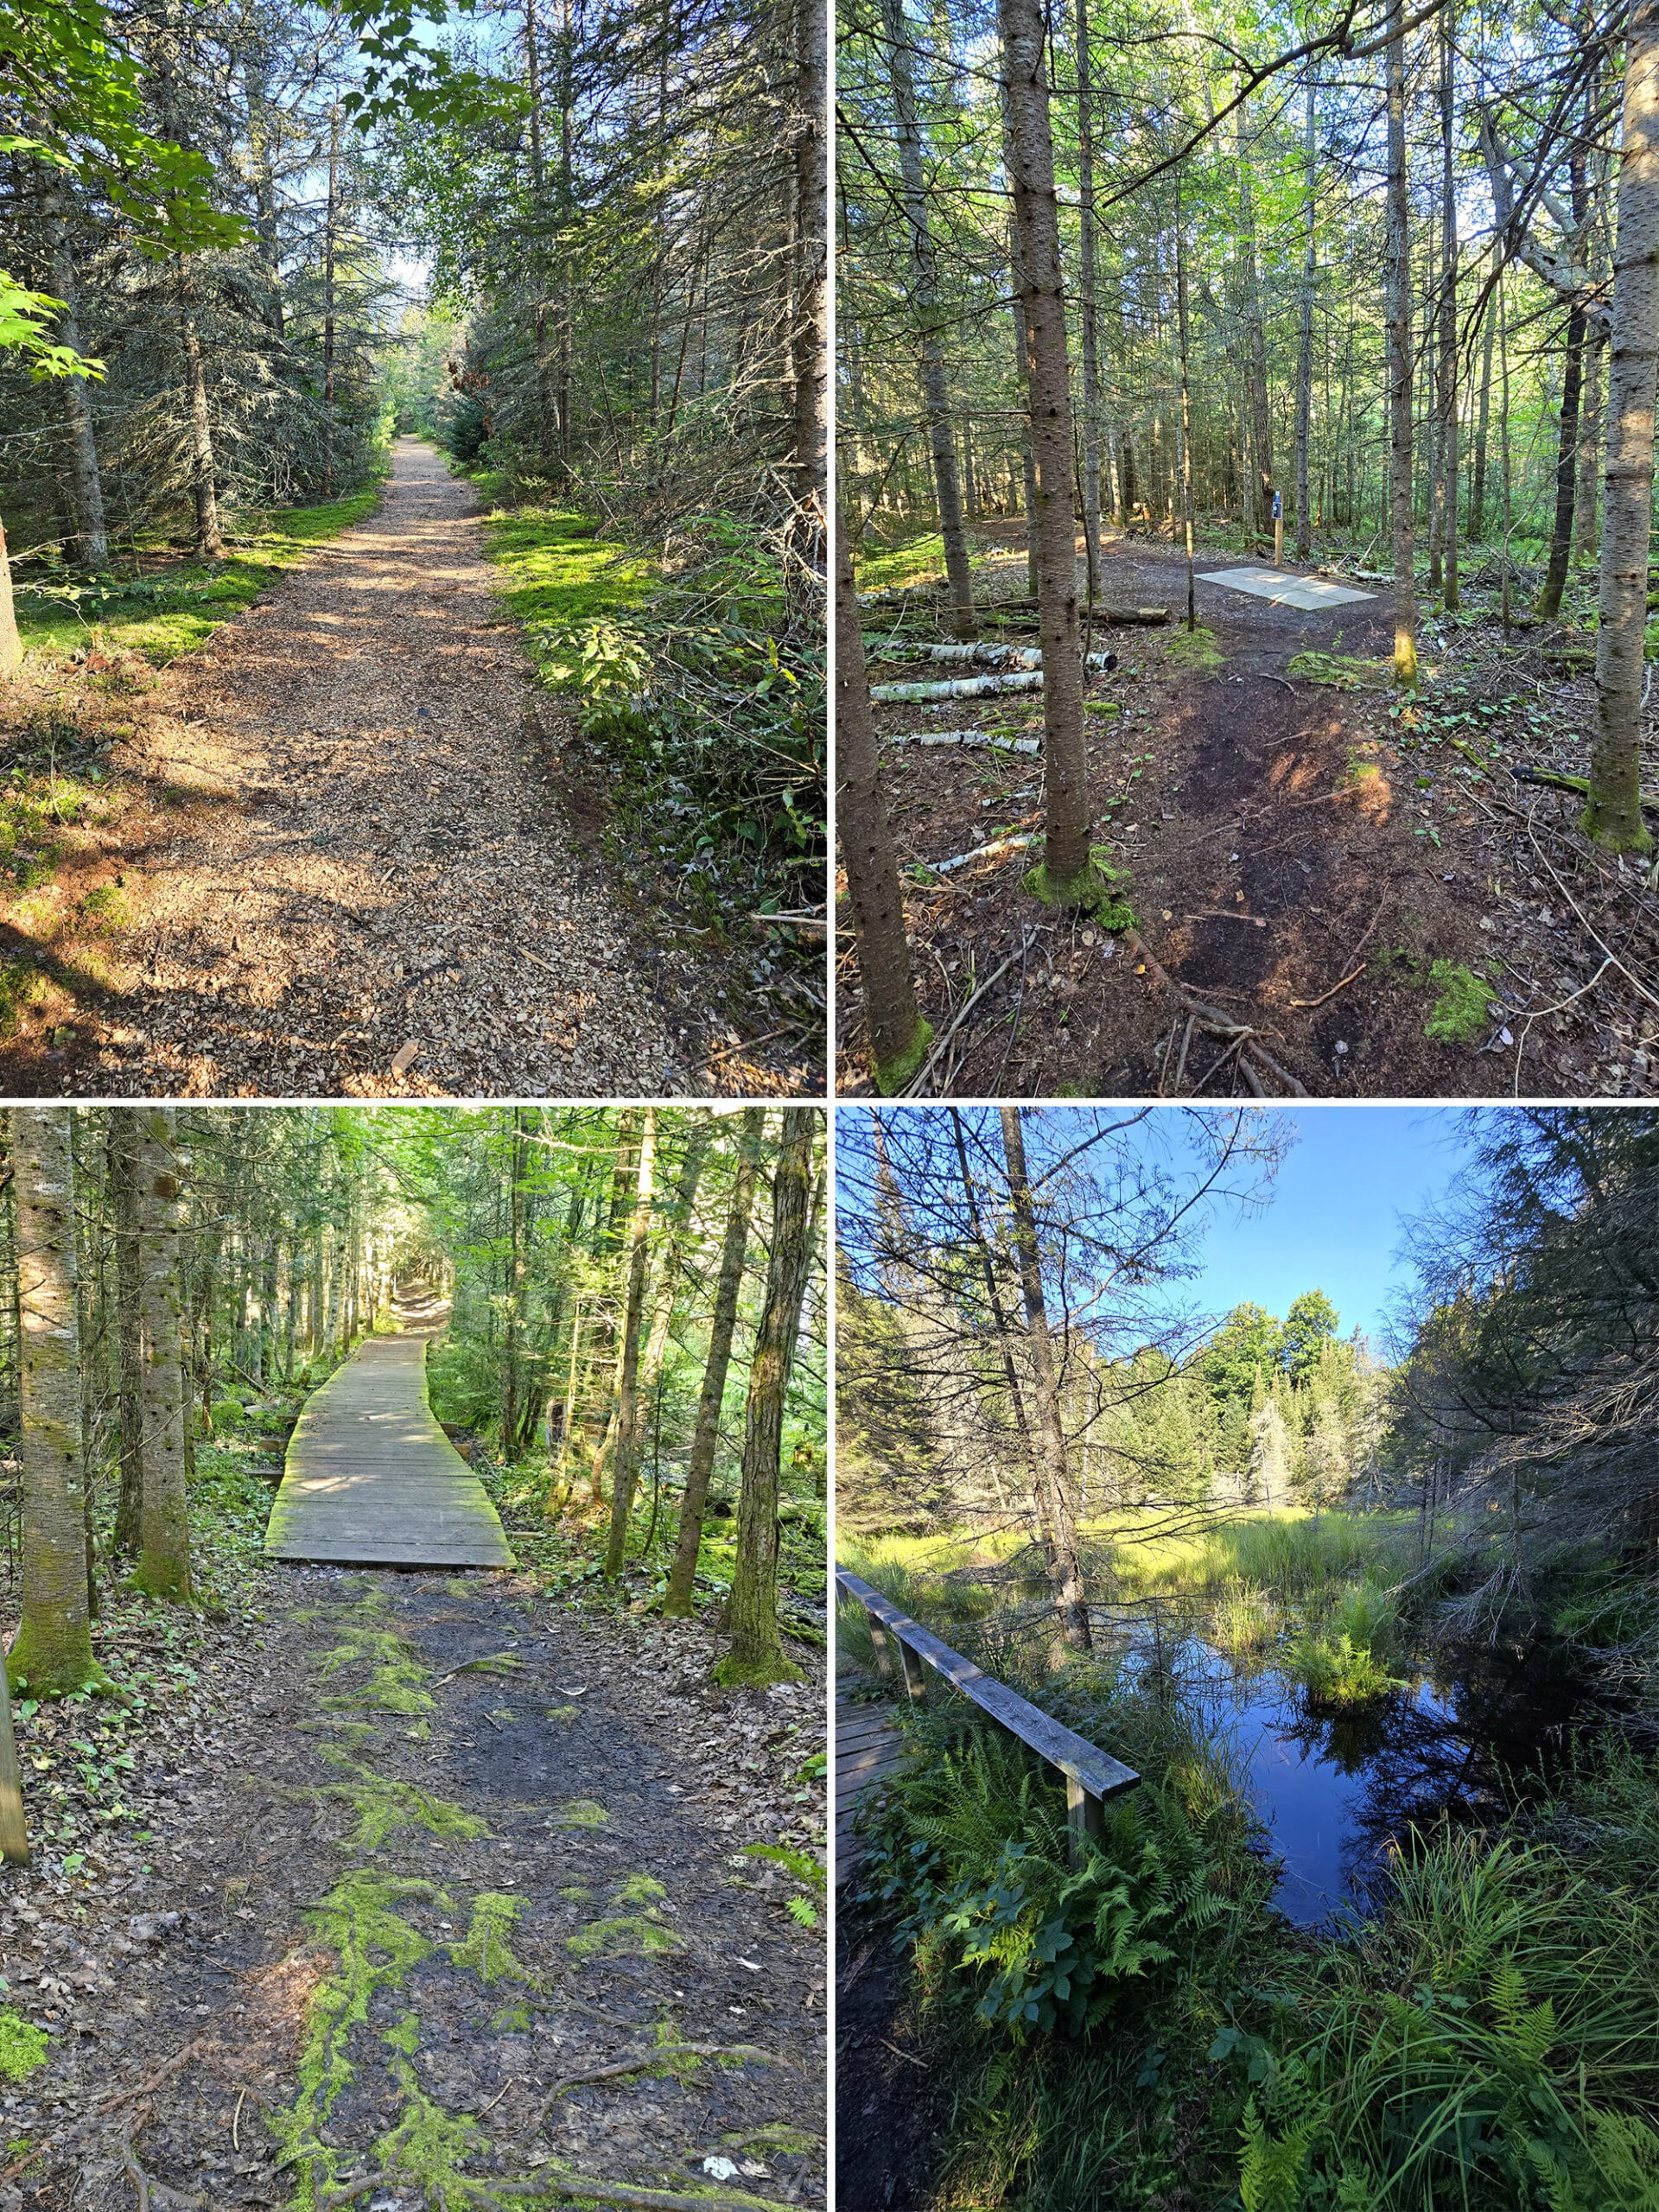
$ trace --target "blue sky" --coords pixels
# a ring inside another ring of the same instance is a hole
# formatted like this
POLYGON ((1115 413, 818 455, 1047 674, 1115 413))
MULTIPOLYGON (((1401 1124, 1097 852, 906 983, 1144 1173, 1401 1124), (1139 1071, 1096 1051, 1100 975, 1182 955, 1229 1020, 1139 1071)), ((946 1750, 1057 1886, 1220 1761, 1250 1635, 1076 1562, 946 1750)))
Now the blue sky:
POLYGON ((1401 1276, 1394 1264, 1407 1219, 1423 1212, 1446 1187, 1471 1151, 1461 1109, 1333 1105, 1284 1110, 1297 1138, 1279 1171, 1268 1206, 1240 1222, 1231 1208, 1216 1210, 1203 1240, 1200 1273, 1186 1288, 1196 1304, 1218 1313, 1247 1299, 1282 1317, 1291 1300, 1305 1289, 1322 1288, 1338 1309, 1344 1334, 1357 1325, 1380 1338, 1385 1307, 1401 1276))

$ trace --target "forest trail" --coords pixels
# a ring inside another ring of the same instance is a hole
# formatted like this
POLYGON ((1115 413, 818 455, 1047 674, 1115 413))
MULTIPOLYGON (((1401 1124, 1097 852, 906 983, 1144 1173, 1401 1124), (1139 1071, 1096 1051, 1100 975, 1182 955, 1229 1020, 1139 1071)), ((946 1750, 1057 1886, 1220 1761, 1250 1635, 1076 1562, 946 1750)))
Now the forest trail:
MULTIPOLYGON (((1390 714, 1393 601, 1388 590, 1317 609, 1278 603, 1204 579, 1240 559, 1199 550, 1195 597, 1204 651, 1189 658, 1182 626, 1187 591, 1184 554, 1119 534, 1103 547, 1102 596, 1108 604, 1166 607, 1168 627, 1096 632, 1122 658, 1117 672, 1092 681, 1088 732, 1093 799, 1106 855, 1120 870, 1146 946, 1177 982, 1262 1033, 1310 1096, 1491 1096, 1495 1090, 1622 1096, 1651 1091, 1653 1065, 1623 1015, 1588 1003, 1555 1013, 1600 959, 1539 854, 1539 831, 1570 830, 1578 802, 1535 789, 1514 805, 1507 777, 1482 779, 1439 734, 1440 704, 1419 709, 1420 733, 1390 714), (1471 1029, 1458 1043, 1428 1037, 1437 962, 1469 976, 1471 1029), (1535 1027, 1513 1009, 1530 1005, 1548 1017, 1535 1027)), ((940 1095, 1131 1095, 1239 1086, 1229 1046, 1198 1035, 1180 1054, 1182 1024, 1166 992, 1131 978, 1109 934, 1035 913, 1020 885, 1028 861, 1015 848, 913 890, 924 1010, 941 1034, 952 1014, 937 991, 941 969, 963 988, 1010 960, 937 1078, 940 1095)), ((922 751, 882 753, 901 864, 953 857, 1009 829, 1035 832, 1041 822, 1039 764, 980 747, 922 751)), ((1522 697, 1480 733, 1511 741, 1506 758, 1579 769, 1594 713, 1588 681, 1503 664, 1474 677, 1490 692, 1522 697)), ((1619 871, 1557 841, 1552 857, 1574 871, 1573 894, 1615 947, 1641 922, 1619 871)), ((1027 590, 1021 524, 982 530, 1001 548, 984 582, 991 600, 1027 590)), ((1041 729, 1036 699, 950 707, 950 722, 1041 729)), ((918 727, 916 706, 878 706, 878 736, 918 727)), ((842 1035, 858 1034, 857 1007, 843 1001, 842 1035)), ((1436 658, 1433 623, 1424 613, 1421 651, 1436 658)))
POLYGON ((144 1833, 101 1845, 102 1875, 0 1906, 0 1967, 56 2021, 49 2065, 4 2096, 8 2136, 46 2149, 0 2159, 0 2202, 40 2212, 130 2212, 141 2170, 159 2207, 283 2208, 353 2202, 382 2212, 495 2206, 582 2196, 650 2204, 701 2190, 731 2204, 822 2202, 824 1981, 823 1938, 782 1911, 789 1882, 740 1847, 803 1837, 800 1762, 823 1749, 821 1686, 723 1694, 708 1685, 714 1641, 702 1624, 588 1615, 519 1578, 268 1569, 246 1625, 220 1638, 201 1731, 152 1745, 128 1785, 144 1833))
POLYGON ((513 626, 496 612, 474 495, 427 446, 401 438, 380 512, 317 552, 201 652, 180 659, 141 704, 142 721, 114 760, 149 783, 157 804, 143 850, 125 855, 140 910, 97 1017, 96 1033, 57 1086, 72 1093, 124 1096, 559 1096, 660 1094, 677 1087, 674 1048, 634 950, 635 933, 524 752, 528 683, 513 626))
POLYGON ((836 1820, 838 1881, 850 1879, 862 1854, 854 1825, 855 1814, 865 1792, 905 1764, 907 1754, 889 1707, 855 1703, 849 1695, 838 1693, 836 1708, 836 1820))
POLYGON ((441 1330, 446 1309, 408 1302, 392 1310, 405 1325, 397 1336, 366 1338, 307 1403, 288 1445, 283 1481, 272 1510, 264 1547, 270 1558, 356 1565, 507 1567, 514 1564, 499 1520, 482 1486, 429 1410, 423 1372, 427 1343, 441 1330))

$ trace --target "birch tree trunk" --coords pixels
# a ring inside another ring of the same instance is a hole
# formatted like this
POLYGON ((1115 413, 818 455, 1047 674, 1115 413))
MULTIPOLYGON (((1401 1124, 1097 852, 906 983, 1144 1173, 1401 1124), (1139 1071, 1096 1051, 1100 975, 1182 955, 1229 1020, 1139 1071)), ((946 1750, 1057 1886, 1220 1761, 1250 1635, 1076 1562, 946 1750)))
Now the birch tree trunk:
POLYGON ((133 1586, 156 1597, 188 1603, 193 1594, 186 1485, 185 1414, 180 1251, 181 1210, 181 1159, 175 1109, 156 1106, 138 1109, 138 1185, 141 1216, 141 1306, 144 1354, 142 1396, 143 1478, 138 1561, 131 1579, 133 1586))
POLYGON ((645 1108, 641 1128, 635 1195, 628 1245, 629 1256, 614 1423, 611 1521, 603 1573, 612 1581, 620 1575, 639 1459, 640 1429, 638 1386, 640 1334, 652 1203, 657 1117, 655 1108, 645 1108))
POLYGON ((1659 0, 1633 0, 1628 31, 1619 170, 1618 229, 1607 384, 1605 489, 1599 577, 1597 674, 1599 732, 1590 765, 1588 802, 1581 823, 1586 836, 1615 851, 1647 851, 1653 842, 1643 820, 1638 788, 1639 719, 1643 673, 1647 577, 1652 516, 1656 343, 1659 339, 1659 0))
POLYGON ((1313 308, 1317 265, 1317 154, 1315 86, 1311 76, 1306 87, 1305 127, 1305 254, 1299 305, 1299 342, 1295 427, 1296 517, 1295 556, 1302 563, 1311 559, 1312 538, 1309 486, 1313 372, 1313 308))
POLYGON ((1409 208, 1407 165, 1403 0, 1394 0, 1386 48, 1385 76, 1388 126, 1387 307, 1389 404, 1389 502, 1395 601, 1395 681, 1397 687, 1415 691, 1418 683, 1415 638, 1413 492, 1413 338, 1409 257, 1409 208))
POLYGON ((73 1181, 68 1109, 60 1107, 16 1107, 10 1116, 17 1223, 22 1474, 22 1561, 20 1625, 6 1665, 13 1688, 25 1682, 35 1698, 58 1698, 100 1686, 105 1678, 92 1651, 84 1510, 73 1181))
POLYGON ((814 1109, 790 1108, 784 1110, 784 1136, 773 1179, 772 1234, 766 1291, 748 1380, 737 1540, 737 1560, 728 1611, 730 1648, 715 1669, 715 1681, 728 1687, 802 1680, 804 1672, 783 1652, 776 1613, 782 1421, 811 1255, 810 1207, 814 1109))
POLYGON ((920 371, 950 602, 950 623, 956 635, 965 641, 976 636, 957 454, 942 342, 937 258, 931 234, 920 132, 911 66, 911 36, 902 0, 881 0, 904 210, 910 245, 913 303, 920 348, 920 371))
POLYGON ((720 1419, 735 1329, 759 1160, 765 1124, 765 1109, 749 1108, 742 1115, 737 1163, 727 1222, 699 1403, 677 1529, 676 1546, 663 1603, 664 1615, 687 1618, 693 1611, 693 1593, 709 1488, 719 1442, 720 1419))
POLYGON ((918 1011, 906 934, 903 898, 877 759, 867 668, 845 525, 837 531, 836 596, 836 702, 837 828, 853 913, 874 1082, 884 1096, 903 1088, 921 1066, 933 1033, 918 1011))
POLYGON ((1045 20, 1039 0, 998 0, 1016 239, 1015 273, 1022 295, 1029 355, 1029 410, 1035 474, 1034 507, 1029 524, 1037 553, 1039 637, 1043 651, 1044 748, 1046 830, 1044 860, 1027 879, 1027 887, 1047 906, 1088 905, 1106 889, 1091 861, 1073 502, 1073 439, 1065 308, 1045 49, 1045 20))
POLYGON ((1004 1106, 1000 1111, 1008 1176, 1010 1206, 1026 1319, 1026 1338, 1036 1406, 1036 1440, 1052 1547, 1055 1603, 1065 1641, 1077 1649, 1093 1649, 1067 1478, 1065 1447, 1060 1412, 1059 1384, 1047 1319, 1039 1253, 1019 1108, 1004 1106))

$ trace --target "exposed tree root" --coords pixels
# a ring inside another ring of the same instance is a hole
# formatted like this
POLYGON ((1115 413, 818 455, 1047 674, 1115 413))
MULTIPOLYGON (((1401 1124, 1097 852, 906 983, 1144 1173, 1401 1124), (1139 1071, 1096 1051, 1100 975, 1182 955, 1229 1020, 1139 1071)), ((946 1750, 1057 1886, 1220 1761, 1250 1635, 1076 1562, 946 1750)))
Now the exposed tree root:
MULTIPOLYGON (((1239 1071, 1254 1096, 1308 1096, 1305 1087, 1271 1055, 1254 1027, 1241 1023, 1196 995, 1173 978, 1151 952, 1135 930, 1123 931, 1122 942, 1134 957, 1141 962, 1154 984, 1167 989, 1189 1018, 1179 1065, 1182 1076, 1193 1029, 1222 1041, 1227 1047, 1222 1060, 1236 1057, 1239 1071), (1276 1094, 1268 1089, 1262 1079, 1265 1073, 1279 1088, 1276 1094)), ((1160 1077, 1160 1094, 1166 1095, 1164 1078, 1160 1077)), ((1173 1032, 1169 1051, 1174 1048, 1173 1032)))

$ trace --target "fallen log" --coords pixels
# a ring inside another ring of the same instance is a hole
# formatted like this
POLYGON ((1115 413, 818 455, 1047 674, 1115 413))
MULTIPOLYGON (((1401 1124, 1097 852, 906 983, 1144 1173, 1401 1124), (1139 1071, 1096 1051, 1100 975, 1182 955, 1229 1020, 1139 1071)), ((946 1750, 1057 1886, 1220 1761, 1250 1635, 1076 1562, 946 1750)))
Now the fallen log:
POLYGON ((871 701, 877 704, 992 696, 999 694, 1037 691, 1041 690, 1043 677, 1040 671, 952 680, 892 683, 872 686, 871 701))
POLYGON ((986 747, 1035 755, 1040 749, 1039 741, 1035 738, 1014 737, 975 728, 933 732, 908 732, 881 734, 880 742, 885 745, 915 745, 924 747, 986 747))

